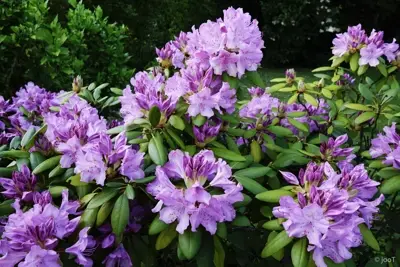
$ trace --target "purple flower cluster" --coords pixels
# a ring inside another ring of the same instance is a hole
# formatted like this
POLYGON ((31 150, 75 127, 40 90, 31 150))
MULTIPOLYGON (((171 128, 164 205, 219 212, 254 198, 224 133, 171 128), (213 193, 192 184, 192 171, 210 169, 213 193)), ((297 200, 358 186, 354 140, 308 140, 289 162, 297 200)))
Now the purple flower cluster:
POLYGON ((191 230, 195 232, 201 224, 210 234, 215 234, 218 222, 231 221, 235 218, 236 214, 233 204, 244 199, 241 193, 242 186, 231 180, 232 174, 231 169, 226 162, 220 159, 216 160, 212 151, 204 150, 192 157, 186 152, 176 150, 169 153, 169 160, 163 167, 158 166, 156 170, 156 180, 151 183, 147 186, 147 191, 159 201, 153 212, 160 212, 160 219, 168 224, 178 221, 176 230, 182 234, 191 224, 191 230), (210 194, 210 189, 218 189, 224 192, 219 194, 210 194), (177 186, 174 183, 184 182, 184 186, 177 186))
POLYGON ((294 126, 290 124, 287 118, 287 114, 293 112, 304 112, 304 116, 293 118, 300 122, 308 124, 311 132, 318 130, 322 126, 310 118, 312 116, 319 116, 327 119, 328 107, 324 100, 325 99, 319 99, 319 105, 315 107, 307 103, 303 105, 295 103, 291 104, 287 104, 272 96, 259 88, 250 88, 249 91, 252 97, 252 99, 240 109, 239 113, 240 117, 253 120, 253 123, 248 126, 255 129, 262 130, 271 124, 273 119, 278 118, 280 119, 278 125, 288 128, 295 134, 299 132, 294 126))
POLYGON ((374 158, 378 158, 379 157, 384 156, 385 159, 383 161, 384 164, 390 165, 397 169, 400 169, 400 136, 396 130, 396 125, 394 122, 391 127, 387 126, 383 128, 384 133, 379 133, 378 136, 371 141, 371 147, 369 151, 370 155, 374 158))
POLYGON ((350 86, 354 84, 356 80, 357 79, 353 78, 350 74, 346 73, 342 75, 340 80, 337 81, 336 84, 342 86, 348 85, 350 86))
POLYGON ((181 97, 189 104, 188 113, 190 117, 201 115, 209 118, 213 116, 217 110, 220 113, 231 113, 235 110, 236 96, 236 91, 230 88, 228 83, 222 81, 220 76, 213 77, 213 73, 211 68, 205 71, 195 66, 182 70, 166 81, 165 93, 175 101, 178 101, 181 97))
POLYGON ((59 255, 55 250, 60 240, 70 236, 76 229, 80 219, 79 216, 72 219, 70 217, 77 214, 77 210, 80 205, 78 201, 68 201, 68 190, 62 192, 62 202, 60 207, 57 207, 51 203, 51 196, 47 194, 48 201, 43 201, 34 205, 30 210, 23 211, 20 206, 20 201, 18 198, 13 205, 15 213, 10 215, 4 229, 0 243, 0 255, 1 253, 0 266, 13 266, 21 261, 20 266, 61 266, 59 255))
POLYGON ((180 68, 197 66, 204 71, 212 67, 213 74, 221 75, 225 72, 232 76, 240 78, 246 71, 255 71, 262 60, 263 55, 261 49, 264 48, 261 31, 259 29, 257 20, 252 20, 248 13, 244 13, 241 8, 235 9, 231 7, 224 11, 224 16, 216 21, 208 21, 200 25, 198 29, 193 27, 191 32, 185 33, 181 33, 179 37, 172 41, 166 44, 164 48, 156 50, 158 57, 157 59, 163 67, 168 67, 172 65, 176 68, 180 68))
POLYGON ((347 148, 343 148, 339 147, 347 142, 348 138, 347 134, 343 135, 339 136, 335 139, 330 137, 327 142, 321 143, 320 148, 321 156, 322 160, 329 162, 333 162, 334 160, 337 164, 341 169, 350 169, 354 166, 350 163, 357 155, 353 154, 354 148, 351 147, 347 148))
POLYGON ((373 219, 373 215, 378 212, 377 206, 384 200, 383 194, 375 200, 371 200, 376 193, 379 183, 370 179, 366 170, 362 164, 345 169, 341 169, 339 174, 327 162, 319 165, 311 161, 305 170, 300 170, 298 177, 289 172, 281 172, 286 181, 296 186, 297 202, 290 196, 281 197, 279 206, 273 209, 274 216, 286 219, 283 225, 289 236, 298 238, 307 237, 309 245, 308 250, 313 252, 313 259, 318 267, 326 267, 323 257, 328 257, 338 264, 352 257, 350 250, 353 247, 357 247, 361 244, 362 238, 358 225, 364 223, 370 227, 373 219))
POLYGON ((374 67, 379 64, 379 58, 384 55, 389 62, 393 62, 400 53, 399 46, 394 38, 391 43, 385 43, 383 39, 383 31, 376 32, 374 29, 369 36, 366 33, 362 28, 361 23, 356 26, 349 26, 347 32, 338 34, 333 41, 334 46, 332 51, 335 56, 340 57, 347 54, 352 54, 359 51, 360 53, 359 65, 368 65, 374 67))
POLYGON ((9 100, 6 101, 3 96, 0 96, 0 145, 7 144, 8 144, 11 139, 19 134, 18 130, 14 128, 11 124, 9 117, 16 113, 16 108, 15 110, 14 106, 9 103, 9 100))
POLYGON ((164 124, 175 109, 176 104, 176 100, 172 98, 164 92, 165 78, 159 73, 138 72, 130 81, 134 88, 134 94, 129 84, 123 91, 123 96, 120 97, 121 105, 122 107, 120 111, 124 120, 125 124, 131 123, 136 119, 146 117, 148 117, 149 110, 154 106, 158 107, 162 115, 160 120, 160 124, 164 124))
POLYGON ((35 194, 35 189, 37 180, 36 176, 32 174, 27 166, 23 165, 20 171, 14 171, 12 174, 12 178, 0 178, 0 185, 6 190, 1 192, 5 197, 11 199, 15 199, 19 198, 27 202, 32 202, 35 194))
POLYGON ((200 147, 204 147, 207 143, 212 142, 216 137, 218 135, 222 125, 222 121, 218 119, 213 120, 208 121, 203 125, 199 127, 198 127, 194 125, 193 128, 195 139, 196 144, 200 147))
POLYGON ((55 93, 51 93, 40 87, 31 82, 29 82, 25 87, 20 89, 16 94, 16 97, 13 97, 13 106, 18 112, 9 118, 16 129, 28 130, 32 126, 40 126, 42 123, 41 119, 44 114, 50 111, 50 107, 59 105, 59 103, 55 93))

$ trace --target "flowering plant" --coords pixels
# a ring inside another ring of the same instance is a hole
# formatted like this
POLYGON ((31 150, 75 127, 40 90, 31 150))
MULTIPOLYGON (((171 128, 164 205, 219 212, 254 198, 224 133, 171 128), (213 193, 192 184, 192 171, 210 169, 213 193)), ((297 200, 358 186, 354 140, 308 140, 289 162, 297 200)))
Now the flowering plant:
MULTIPOLYGON (((187 33, 180 33, 177 38, 156 51, 158 65, 136 74, 124 90, 112 88, 106 93, 107 84, 84 86, 80 76, 73 80, 72 91, 53 94, 29 82, 12 100, 0 99, 0 159, 1 218, 0 266, 57 266, 72 264, 87 266, 145 266, 176 265, 179 261, 189 265, 208 266, 271 264, 326 267, 353 261, 353 265, 363 265, 358 248, 366 243, 377 256, 382 240, 374 238, 374 231, 393 232, 393 222, 375 219, 385 212, 398 213, 397 193, 400 188, 399 134, 396 128, 400 110, 396 104, 400 90, 395 74, 399 65, 399 47, 396 42, 384 43, 383 32, 373 31, 369 37, 359 24, 334 39, 332 66, 314 69, 318 81, 309 81, 297 76, 294 69, 287 70, 284 78, 274 78, 268 88, 258 72, 264 46, 257 21, 241 9, 225 9, 223 18, 207 22, 187 33)), ((394 245, 383 252, 386 257, 393 255, 394 245)), ((396 243, 395 234, 388 242, 396 243)))

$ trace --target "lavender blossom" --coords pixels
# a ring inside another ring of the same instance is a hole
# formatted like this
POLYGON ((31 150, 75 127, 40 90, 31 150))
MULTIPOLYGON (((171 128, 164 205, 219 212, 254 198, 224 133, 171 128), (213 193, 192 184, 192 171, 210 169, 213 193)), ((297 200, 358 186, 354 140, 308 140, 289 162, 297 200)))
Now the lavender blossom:
POLYGON ((132 263, 129 255, 122 244, 120 244, 113 252, 108 255, 102 263, 107 267, 131 267, 132 263))
POLYGON ((84 266, 91 266, 93 265, 93 261, 89 258, 93 253, 97 247, 97 243, 96 242, 92 236, 88 235, 89 227, 84 227, 79 233, 79 239, 73 246, 66 248, 65 252, 73 255, 76 256, 76 263, 77 263, 84 266))
POLYGON ((211 151, 204 150, 192 157, 185 153, 179 150, 169 152, 169 161, 162 167, 157 167, 156 172, 156 180, 151 183, 147 186, 147 191, 160 202, 154 207, 153 212, 159 212, 161 220, 168 224, 178 220, 177 230, 180 234, 184 232, 190 224, 192 231, 196 231, 199 226, 203 225, 211 234, 215 234, 217 228, 217 222, 230 221, 234 219, 235 215, 235 210, 232 205, 236 202, 240 201, 244 198, 241 193, 242 186, 230 180, 232 175, 230 167, 221 159, 217 161, 211 151), (219 188, 224 192, 221 194, 210 194, 206 188, 219 188), (185 188, 176 187, 172 182, 183 180, 185 188))
POLYGON ((61 264, 58 253, 53 250, 42 249, 41 247, 36 245, 32 247, 29 253, 25 256, 25 260, 19 264, 17 265, 20 267, 30 267, 34 266, 39 267, 57 267, 61 266, 61 264))
POLYGON ((19 198, 23 200, 28 202, 32 202, 36 185, 37 179, 35 175, 31 174, 31 172, 27 166, 23 165, 20 171, 14 171, 12 174, 12 178, 0 178, 0 184, 6 191, 1 192, 5 197, 11 199, 15 199, 19 198))
POLYGON ((389 165, 393 166, 395 168, 400 169, 400 157, 399 159, 400 151, 400 136, 396 130, 396 124, 394 122, 391 127, 387 126, 383 128, 383 133, 379 133, 376 138, 372 139, 371 144, 370 153, 372 158, 376 158, 384 156, 383 163, 389 165))
POLYGON ((218 119, 213 120, 212 122, 208 121, 203 125, 199 127, 195 126, 193 126, 193 130, 195 137, 196 143, 199 147, 203 147, 208 143, 214 140, 218 134, 222 125, 222 121, 218 119))

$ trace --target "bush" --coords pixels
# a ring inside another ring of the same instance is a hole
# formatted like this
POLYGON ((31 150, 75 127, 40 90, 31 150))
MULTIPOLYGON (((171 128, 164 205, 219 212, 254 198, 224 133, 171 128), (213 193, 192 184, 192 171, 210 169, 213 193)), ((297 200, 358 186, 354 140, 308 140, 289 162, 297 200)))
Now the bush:
POLYGON ((22 1, 8 0, 3 2, 0 17, 1 28, 0 41, 0 48, 4 56, 2 59, 0 80, 4 87, 4 91, 10 93, 26 81, 33 80, 47 88, 57 90, 70 87, 71 78, 79 74, 84 79, 95 79, 99 82, 107 80, 117 86, 122 86, 133 72, 127 64, 130 57, 126 51, 128 31, 124 25, 110 24, 107 18, 103 18, 103 10, 99 6, 93 11, 86 9, 84 5, 75 1, 70 1, 71 7, 66 15, 66 24, 61 24, 57 16, 52 16, 49 11, 48 1, 40 0, 26 0, 22 1))
POLYGON ((396 77, 400 64, 400 51, 397 42, 384 43, 382 31, 367 34, 360 25, 350 27, 333 40, 331 64, 313 70, 315 79, 298 78, 294 69, 288 69, 284 76, 266 82, 258 73, 264 44, 257 22, 241 9, 228 8, 221 19, 205 22, 190 32, 184 32, 157 51, 156 65, 135 75, 125 89, 109 88, 107 84, 83 86, 80 77, 74 78, 72 91, 52 93, 29 82, 10 102, 1 98, 0 170, 2 231, 0 266, 48 265, 165 266, 348 266, 370 266, 379 263, 393 263, 399 251, 398 219, 399 213, 399 132, 398 128, 400 87, 396 77))

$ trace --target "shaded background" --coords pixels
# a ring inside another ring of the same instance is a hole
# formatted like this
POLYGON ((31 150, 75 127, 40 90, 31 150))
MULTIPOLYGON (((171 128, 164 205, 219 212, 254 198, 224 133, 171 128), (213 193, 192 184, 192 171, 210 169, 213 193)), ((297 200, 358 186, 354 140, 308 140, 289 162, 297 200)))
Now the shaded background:
MULTIPOLYGON (((85 7, 94 10, 97 5, 102 8, 104 16, 108 16, 108 22, 127 25, 127 38, 117 41, 122 43, 119 49, 130 55, 130 58, 115 57, 116 53, 96 49, 100 46, 98 38, 92 34, 85 48, 85 53, 89 54, 88 59, 71 63, 73 67, 85 62, 80 71, 67 69, 63 78, 57 71, 57 64, 62 65, 65 60, 56 61, 41 65, 41 58, 32 57, 46 47, 27 49, 30 44, 22 40, 18 43, 6 44, 1 42, 1 35, 10 33, 14 24, 23 23, 23 18, 19 17, 19 13, 7 14, 13 5, 21 0, 4 0, 0 5, 0 81, 3 86, 1 94, 6 95, 11 94, 30 79, 47 89, 54 90, 70 87, 72 77, 81 73, 87 81, 108 82, 117 87, 123 87, 127 82, 132 69, 141 70, 155 60, 155 47, 161 47, 181 31, 189 31, 193 24, 197 26, 209 19, 214 20, 222 16, 222 10, 230 6, 241 7, 259 21, 265 43, 262 67, 279 72, 286 67, 305 68, 313 68, 320 65, 325 65, 331 54, 330 49, 335 33, 346 30, 347 26, 361 23, 369 33, 373 28, 385 31, 385 40, 389 41, 394 37, 400 40, 400 30, 398 16, 400 12, 400 0, 354 0, 350 1, 318 0, 161 0, 84 0, 85 7), (112 69, 105 64, 113 64, 112 69), (46 74, 50 72, 55 72, 50 76, 46 74), (28 58, 27 51, 31 53, 28 58)), ((49 20, 57 16, 61 25, 67 25, 67 13, 70 6, 67 0, 50 0, 48 13, 49 20)), ((111 40, 107 45, 115 41, 111 40)), ((28 0, 33 2, 38 0, 28 0)))

